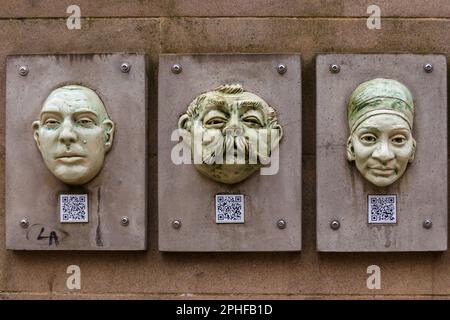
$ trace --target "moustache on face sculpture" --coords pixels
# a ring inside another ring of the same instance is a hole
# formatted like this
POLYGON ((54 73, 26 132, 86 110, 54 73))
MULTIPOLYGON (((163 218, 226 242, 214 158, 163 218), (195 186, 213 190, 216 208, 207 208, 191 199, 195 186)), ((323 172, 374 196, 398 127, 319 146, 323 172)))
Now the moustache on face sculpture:
POLYGON ((261 141, 261 137, 253 141, 246 136, 241 133, 243 132, 227 132, 224 134, 208 135, 207 133, 203 136, 202 147, 202 160, 204 164, 210 165, 227 163, 226 161, 232 160, 231 164, 237 163, 238 164, 246 164, 259 161, 261 163, 266 164, 269 158, 270 150, 268 144, 264 150, 258 150, 257 146, 258 144, 258 140, 261 141), (237 155, 237 160, 236 162, 235 155, 237 155))

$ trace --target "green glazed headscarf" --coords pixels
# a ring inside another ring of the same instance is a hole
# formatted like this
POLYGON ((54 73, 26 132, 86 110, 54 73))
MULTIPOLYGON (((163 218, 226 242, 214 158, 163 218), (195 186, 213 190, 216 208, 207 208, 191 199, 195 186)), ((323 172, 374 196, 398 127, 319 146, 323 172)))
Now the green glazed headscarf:
POLYGON ((348 106, 348 120, 350 131, 352 134, 360 124, 369 117, 379 114, 394 114, 403 118, 409 125, 412 130, 414 113, 414 105, 412 95, 406 86, 396 80, 380 78, 376 78, 365 82, 359 85, 353 92, 350 98, 348 106))

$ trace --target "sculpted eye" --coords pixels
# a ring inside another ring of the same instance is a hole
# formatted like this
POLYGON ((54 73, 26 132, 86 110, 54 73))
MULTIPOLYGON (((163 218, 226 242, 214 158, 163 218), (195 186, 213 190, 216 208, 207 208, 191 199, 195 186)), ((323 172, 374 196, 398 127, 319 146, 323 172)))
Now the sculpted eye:
POLYGON ((213 118, 212 118, 207 121, 206 121, 205 125, 208 126, 216 128, 222 127, 226 123, 226 119, 219 117, 215 117, 213 118))
POLYGON ((375 143, 377 139, 375 135, 371 134, 365 134, 360 137, 360 139, 361 141, 368 144, 375 143))
POLYGON ((48 118, 50 119, 45 120, 44 125, 48 128, 55 128, 60 124, 58 120, 52 118, 48 118))
POLYGON ((92 119, 86 118, 81 118, 77 120, 77 124, 78 124, 84 127, 93 127, 91 126, 95 125, 94 121, 90 120, 92 119))
POLYGON ((253 116, 249 116, 251 117, 245 117, 243 120, 243 121, 247 126, 254 127, 261 127, 262 125, 259 119, 253 116))
POLYGON ((398 135, 394 137, 391 140, 394 144, 398 145, 402 145, 406 142, 407 138, 401 135, 398 135))

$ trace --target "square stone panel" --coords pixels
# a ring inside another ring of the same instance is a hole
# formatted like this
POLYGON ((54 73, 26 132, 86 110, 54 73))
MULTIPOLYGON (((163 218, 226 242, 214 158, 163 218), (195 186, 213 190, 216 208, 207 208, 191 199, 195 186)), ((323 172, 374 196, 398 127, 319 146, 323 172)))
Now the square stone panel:
POLYGON ((319 251, 346 252, 363 251, 443 251, 447 249, 447 71, 445 55, 391 54, 327 54, 318 56, 316 61, 317 83, 317 247, 319 251), (418 142, 414 161, 409 164, 403 176, 395 183, 387 187, 376 187, 364 179, 357 169, 354 162, 348 162, 346 156, 346 144, 349 133, 347 118, 347 106, 351 93, 360 83, 375 78, 388 78, 398 80, 409 88, 414 99, 415 109, 413 136, 418 142), (369 195, 396 195, 396 223, 388 224, 368 224, 368 203, 369 195), (333 63, 340 66, 340 72, 336 73, 330 72, 330 67, 333 63), (340 228, 334 230, 329 226, 334 219, 340 222, 340 228), (432 228, 424 229, 423 222, 428 219, 432 220, 432 228), (433 65, 433 71, 429 73, 425 72, 424 65, 429 63, 433 65))
POLYGON ((17 250, 146 250, 146 235, 146 97, 147 93, 144 54, 68 54, 64 55, 17 55, 7 57, 6 98, 6 248, 17 250), (91 88, 99 95, 116 127, 112 149, 107 153, 103 168, 93 180, 80 187, 69 186, 60 181, 47 169, 33 138, 32 122, 38 119, 44 101, 52 90, 67 84, 79 84, 91 88), (88 223, 60 223, 60 194, 88 194, 88 223), (128 62, 132 67, 128 73, 121 72, 122 62, 128 62), (19 75, 19 66, 28 66, 29 72, 26 76, 19 75), (129 217, 129 225, 123 226, 120 220, 124 216, 129 217), (25 229, 19 224, 24 218, 30 225, 25 229))
POLYGON ((205 54, 203 55, 160 55, 159 73, 158 136, 158 175, 159 249, 164 251, 301 251, 301 71, 300 55, 256 54, 233 54, 227 55, 205 54), (171 161, 171 152, 177 142, 171 141, 171 134, 177 127, 178 119, 186 110, 189 104, 200 94, 212 90, 220 85, 241 83, 246 91, 252 92, 259 96, 277 111, 279 123, 283 126, 284 136, 280 143, 279 156, 280 161, 278 174, 272 175, 261 175, 258 171, 242 182, 231 185, 216 182, 199 173, 192 163, 176 165, 171 161), (217 194, 227 194, 244 195, 245 223, 216 223, 215 199, 217 194), (286 64, 287 72, 281 75, 277 72, 277 64, 286 64), (178 74, 172 73, 171 68, 175 64, 181 64, 182 72, 178 74), (280 218, 286 221, 286 229, 277 228, 277 222, 280 218), (172 224, 176 219, 182 222, 180 229, 173 228, 172 224))

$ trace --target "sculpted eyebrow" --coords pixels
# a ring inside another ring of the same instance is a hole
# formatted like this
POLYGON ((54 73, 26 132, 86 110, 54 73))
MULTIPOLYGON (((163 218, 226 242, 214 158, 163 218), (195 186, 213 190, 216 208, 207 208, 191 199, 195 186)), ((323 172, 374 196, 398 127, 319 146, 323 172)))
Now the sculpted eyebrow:
POLYGON ((74 114, 75 115, 84 114, 89 113, 87 114, 91 114, 97 117, 98 117, 97 113, 95 111, 89 110, 77 110, 79 111, 75 111, 74 114))
POLYGON ((262 107, 262 103, 259 101, 244 101, 240 104, 241 108, 251 108, 258 109, 262 107))
POLYGON ((209 104, 217 106, 225 106, 225 101, 223 100, 208 99, 207 102, 209 104))
POLYGON ((53 110, 47 110, 49 111, 45 111, 41 112, 40 117, 41 118, 47 115, 50 115, 61 116, 61 113, 59 111, 53 110))
POLYGON ((205 112, 209 112, 209 111, 217 109, 224 112, 228 113, 230 112, 229 108, 226 104, 225 101, 220 101, 211 100, 207 101, 212 103, 210 104, 208 104, 205 108, 205 112), (220 102, 216 104, 215 102, 220 102))

